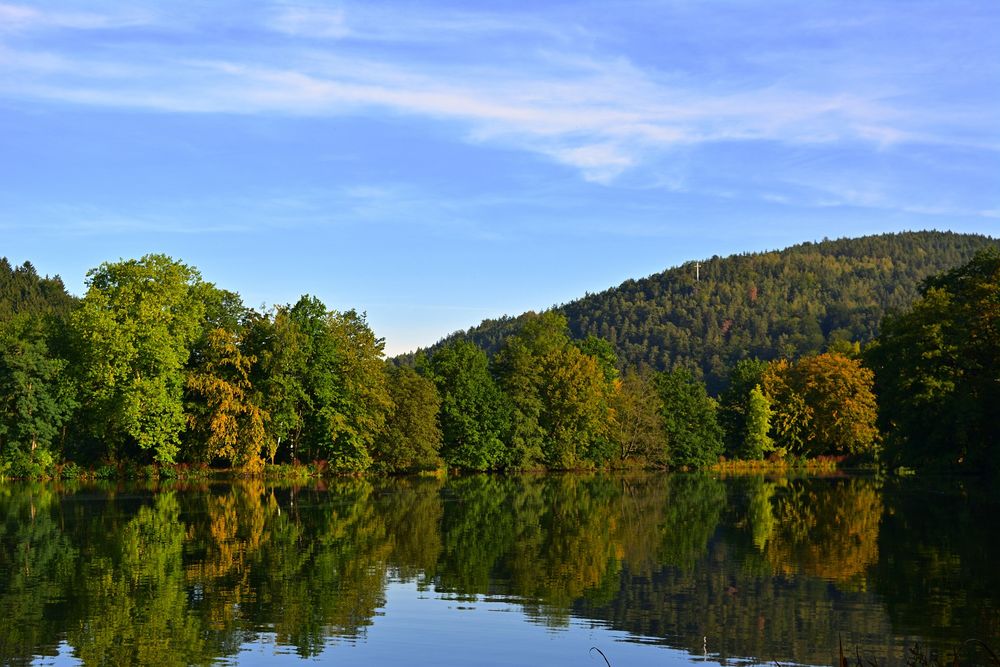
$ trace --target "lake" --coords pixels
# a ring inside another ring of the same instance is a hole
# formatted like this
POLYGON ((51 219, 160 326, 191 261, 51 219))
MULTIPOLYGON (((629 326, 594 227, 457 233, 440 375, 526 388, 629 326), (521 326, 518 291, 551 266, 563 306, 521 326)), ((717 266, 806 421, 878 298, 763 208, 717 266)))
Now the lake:
POLYGON ((599 648, 613 667, 702 663, 833 664, 841 642, 852 661, 903 664, 917 652, 943 661, 958 651, 963 664, 990 664, 986 650, 965 641, 976 638, 1000 651, 1000 498, 985 481, 836 475, 826 477, 568 474, 324 481, 302 486, 258 480, 154 485, 0 484, 0 664, 303 664, 317 661, 341 665, 606 665, 599 648))

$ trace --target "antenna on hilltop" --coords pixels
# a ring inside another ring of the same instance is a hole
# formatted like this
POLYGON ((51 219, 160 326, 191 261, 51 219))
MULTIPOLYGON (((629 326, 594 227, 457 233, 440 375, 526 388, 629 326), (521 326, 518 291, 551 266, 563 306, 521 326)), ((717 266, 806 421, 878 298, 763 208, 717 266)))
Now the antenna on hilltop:
POLYGON ((700 262, 696 260, 696 282, 700 282, 700 262))

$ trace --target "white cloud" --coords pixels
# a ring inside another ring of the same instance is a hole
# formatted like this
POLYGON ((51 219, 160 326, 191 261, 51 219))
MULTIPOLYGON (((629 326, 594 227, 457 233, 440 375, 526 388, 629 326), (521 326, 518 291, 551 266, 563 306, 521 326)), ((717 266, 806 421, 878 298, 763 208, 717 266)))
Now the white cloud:
POLYGON ((0 3, 0 32, 9 32, 46 29, 62 29, 91 30, 117 28, 144 24, 151 20, 148 15, 134 11, 130 11, 114 14, 102 14, 90 12, 72 12, 44 11, 30 6, 0 3))
MULTIPOLYGON (((941 110, 923 109, 905 101, 900 86, 869 72, 862 84, 846 88, 798 78, 766 77, 752 85, 720 79, 708 82, 693 74, 640 67, 625 57, 596 53, 586 46, 553 50, 527 49, 522 53, 494 57, 478 55, 474 41, 488 39, 489 31, 542 32, 546 25, 531 17, 466 14, 391 15, 361 6, 322 7, 279 5, 265 17, 261 30, 287 35, 290 42, 259 51, 249 39, 219 49, 209 42, 181 51, 131 47, 76 53, 8 46, 0 55, 0 95, 48 99, 82 104, 194 113, 254 113, 326 116, 380 112, 459 123, 466 140, 533 152, 580 171, 585 179, 605 184, 649 161, 650 156, 705 142, 766 141, 789 144, 860 143, 884 149, 909 141, 953 143, 969 124, 959 127, 941 110), (422 57, 389 44, 358 50, 340 48, 339 39, 382 39, 392 42, 448 36, 472 40, 461 52, 470 54, 468 60, 422 57), (310 41, 317 38, 334 40, 330 45, 310 41)), ((74 28, 111 26, 137 18, 65 13, 46 13, 19 5, 0 5, 0 15, 12 25, 74 28)), ((993 123, 987 114, 970 127, 988 127, 993 123)), ((988 133, 973 134, 966 141, 975 143, 988 133)))

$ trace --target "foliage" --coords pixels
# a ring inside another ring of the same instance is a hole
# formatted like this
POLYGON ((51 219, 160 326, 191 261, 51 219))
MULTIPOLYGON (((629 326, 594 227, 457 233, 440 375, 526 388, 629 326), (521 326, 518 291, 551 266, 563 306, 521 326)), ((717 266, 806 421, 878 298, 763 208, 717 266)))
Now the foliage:
POLYGON ((388 370, 388 389, 392 404, 386 422, 386 427, 376 440, 373 452, 374 465, 378 469, 389 472, 396 472, 435 469, 442 463, 439 454, 442 441, 442 433, 438 421, 441 404, 434 382, 407 367, 393 367, 388 370))
POLYGON ((774 450, 774 441, 770 436, 770 423, 773 412, 771 408, 772 402, 768 397, 764 395, 759 385, 755 385, 749 394, 746 417, 746 432, 744 450, 744 458, 761 460, 766 453, 774 450))
POLYGON ((975 471, 1000 471, 1000 449, 995 445, 1000 438, 1000 377, 996 374, 1000 364, 1000 251, 992 249, 979 252, 969 263, 924 282, 921 299, 907 312, 887 319, 876 345, 867 351, 866 359, 876 371, 882 426, 888 434, 889 457, 897 465, 948 465, 975 471))
MULTIPOLYGON (((471 343, 459 341, 451 345, 441 348, 428 360, 419 366, 421 372, 433 381, 439 393, 441 402, 439 417, 443 440, 440 453, 448 466, 472 470, 487 470, 501 467, 509 462, 504 443, 510 429, 510 407, 488 370, 488 359, 484 352, 471 343)), ((531 458, 522 455, 519 462, 531 458)))
MULTIPOLYGON (((693 267, 688 264, 572 301, 555 309, 565 316, 574 339, 597 336, 610 342, 622 367, 648 367, 659 370, 688 367, 715 393, 724 388, 729 369, 742 358, 770 360, 819 353, 836 341, 869 342, 875 338, 884 314, 909 306, 918 296, 918 285, 927 277, 968 261, 978 249, 997 245, 995 238, 946 232, 909 232, 802 244, 778 251, 701 259, 700 281, 696 282, 693 267)), ((533 314, 489 320, 445 339, 444 344, 458 338, 472 341, 493 355, 533 314)))
POLYGON ((88 273, 88 291, 71 320, 80 353, 84 403, 92 435, 106 445, 109 457, 151 451, 156 462, 173 463, 180 445, 180 435, 186 424, 183 408, 184 367, 188 360, 190 347, 200 333, 206 306, 196 298, 200 277, 196 270, 162 255, 147 255, 141 259, 104 264, 88 273))
POLYGON ((279 308, 269 314, 250 312, 244 322, 241 347, 244 354, 256 360, 249 371, 254 398, 253 402, 266 411, 270 418, 265 440, 266 456, 273 465, 278 454, 287 454, 287 459, 294 460, 296 449, 301 442, 305 412, 310 408, 310 400, 303 383, 307 364, 307 337, 290 318, 287 308, 279 308), (283 441, 288 447, 281 449, 283 441))
POLYGON ((0 460, 18 461, 16 468, 24 469, 25 465, 34 464, 45 470, 61 448, 63 429, 77 405, 75 385, 67 372, 67 362, 53 355, 50 351, 42 321, 20 314, 0 324, 0 460))
POLYGON ((689 371, 679 369, 660 374, 658 384, 666 441, 668 462, 674 467, 702 467, 714 463, 723 452, 723 432, 717 421, 717 403, 707 395, 704 385, 696 381, 689 371))
POLYGON ((241 467, 258 465, 266 435, 267 413, 252 401, 249 371, 256 358, 245 356, 239 348, 236 335, 222 328, 216 328, 209 333, 201 357, 199 366, 189 371, 185 382, 188 395, 201 399, 188 407, 188 419, 194 442, 185 453, 191 458, 207 462, 222 458, 232 465, 241 467))
MULTIPOLYGON (((541 452, 543 460, 549 468, 570 469, 602 462, 609 455, 607 425, 611 386, 607 364, 585 353, 570 340, 565 318, 557 313, 549 312, 527 320, 519 332, 507 340, 495 363, 500 381, 513 406, 513 428, 516 445, 523 452, 541 452)), ((600 350, 601 346, 591 343, 592 348, 600 350)))
POLYGON ((383 359, 384 340, 376 337, 368 326, 364 315, 351 311, 341 313, 330 311, 315 297, 303 296, 289 311, 290 320, 304 336, 305 356, 300 379, 305 401, 299 408, 303 423, 302 453, 311 458, 321 456, 328 459, 336 470, 351 471, 364 471, 371 464, 371 451, 376 436, 384 426, 390 399, 386 386, 383 359))
POLYGON ((719 395, 719 422, 725 433, 726 454, 730 457, 757 459, 761 458, 763 450, 759 451, 755 448, 747 448, 749 436, 748 425, 751 391, 762 382, 763 375, 767 367, 767 362, 757 359, 740 359, 729 373, 727 388, 719 395))
POLYGON ((873 453, 879 441, 879 434, 876 426, 877 410, 873 387, 874 377, 872 371, 862 366, 859 361, 834 352, 802 357, 790 369, 789 381, 794 391, 801 396, 811 411, 809 452, 813 454, 842 454, 853 455, 873 453))
POLYGON ((660 401, 655 379, 651 374, 628 370, 615 385, 611 397, 612 418, 610 439, 617 449, 617 456, 620 462, 635 460, 655 465, 666 464, 666 451, 663 418, 659 405, 660 401))

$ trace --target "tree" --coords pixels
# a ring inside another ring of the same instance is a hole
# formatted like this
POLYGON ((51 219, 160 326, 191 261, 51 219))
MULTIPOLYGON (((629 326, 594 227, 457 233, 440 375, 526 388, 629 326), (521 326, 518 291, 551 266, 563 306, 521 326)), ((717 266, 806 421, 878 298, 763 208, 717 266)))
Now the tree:
POLYGON ((253 402, 249 373, 255 358, 244 355, 239 348, 237 335, 221 328, 210 331, 203 349, 199 366, 189 372, 185 383, 190 398, 197 399, 188 404, 188 423, 195 441, 186 453, 194 459, 208 462, 218 458, 225 459, 232 465, 254 468, 260 467, 268 414, 253 402))
POLYGON ((629 369, 617 383, 611 397, 612 416, 611 429, 611 440, 617 447, 618 458, 622 463, 631 459, 638 459, 650 463, 664 463, 665 443, 662 414, 659 408, 660 401, 655 381, 649 374, 629 369))
POLYGON ((696 381, 688 370, 678 369, 660 374, 657 382, 661 403, 667 447, 667 457, 670 464, 676 467, 702 467, 714 463, 723 452, 722 430, 718 423, 716 413, 716 402, 708 396, 704 385, 696 381))
POLYGON ((768 365, 767 362, 757 359, 743 359, 738 361, 730 372, 727 387, 720 396, 720 404, 718 416, 719 422, 725 432, 726 456, 745 458, 761 458, 755 449, 747 450, 747 440, 750 435, 748 422, 750 406, 750 396, 753 389, 761 384, 763 375, 768 365))
POLYGON ((503 441, 510 430, 510 407, 489 371, 487 358, 484 352, 472 343, 458 341, 451 345, 441 348, 426 362, 420 360, 418 370, 433 381, 439 392, 441 403, 439 418, 443 438, 441 453, 448 466, 470 470, 490 470, 510 465, 511 459, 503 441))
POLYGON ((793 364, 783 360, 772 362, 764 373, 762 387, 764 395, 771 400, 774 407, 772 430, 777 445, 789 452, 802 455, 873 455, 880 440, 876 424, 877 406, 873 390, 873 374, 858 361, 838 353, 826 353, 803 357, 793 364))
POLYGON ((747 459, 762 459, 767 452, 774 451, 774 442, 769 433, 771 427, 770 423, 773 412, 771 408, 771 402, 762 391, 760 385, 755 385, 748 396, 746 419, 746 427, 743 454, 747 459))
POLYGON ((195 269, 163 255, 148 255, 140 259, 104 264, 88 273, 88 290, 78 310, 73 313, 71 323, 79 349, 82 386, 81 399, 87 413, 91 434, 106 447, 108 456, 114 459, 130 450, 152 453, 155 460, 169 464, 175 460, 186 421, 183 409, 184 368, 192 345, 201 332, 205 306, 197 297, 201 278, 195 269))
POLYGON ((873 389, 874 377, 872 371, 862 366, 860 362, 836 352, 805 356, 792 366, 791 382, 812 412, 810 442, 814 453, 845 455, 873 454, 879 441, 879 433, 876 425, 877 405, 873 389))
POLYGON ((257 360, 251 367, 250 376, 254 404, 261 406, 269 415, 269 426, 265 435, 265 454, 272 464, 279 453, 283 455, 282 444, 286 444, 287 458, 294 459, 301 440, 304 424, 304 416, 311 406, 304 384, 308 359, 308 339, 289 316, 288 307, 280 307, 269 313, 250 312, 244 324, 241 345, 244 354, 257 360))
POLYGON ((927 280, 921 287, 922 296, 909 312, 885 319, 878 342, 865 352, 866 361, 875 369, 883 429, 888 433, 887 454, 895 464, 959 466, 973 471, 1000 471, 1000 449, 994 444, 1000 441, 1000 332, 1000 250, 990 248, 979 253, 967 264, 927 280))
POLYGON ((25 315, 19 315, 0 325, 0 463, 20 458, 23 462, 44 468, 55 459, 55 445, 61 430, 77 406, 76 389, 67 372, 67 362, 50 354, 42 321, 25 315))
MULTIPOLYGON (((565 469, 600 463, 610 456, 608 432, 611 384, 609 367, 597 358, 586 354, 570 340, 565 317, 554 311, 527 318, 518 334, 508 338, 495 363, 501 385, 513 404, 514 447, 522 461, 540 452, 546 466, 565 469)), ((594 349, 602 347, 592 343, 594 349)))
POLYGON ((289 310, 289 317, 304 335, 307 349, 302 385, 308 398, 308 409, 304 417, 304 447, 308 453, 328 459, 334 468, 339 470, 362 471, 371 464, 371 451, 376 435, 383 429, 390 400, 386 387, 383 353, 384 341, 376 337, 368 326, 364 315, 351 310, 343 313, 328 310, 316 297, 304 296, 289 310))
POLYGON ((392 403, 386 422, 386 427, 376 440, 373 452, 374 467, 387 472, 397 472, 438 468, 441 463, 439 452, 441 446, 442 434, 438 421, 441 402, 434 383, 411 368, 401 367, 391 367, 388 371, 388 388, 392 403))

